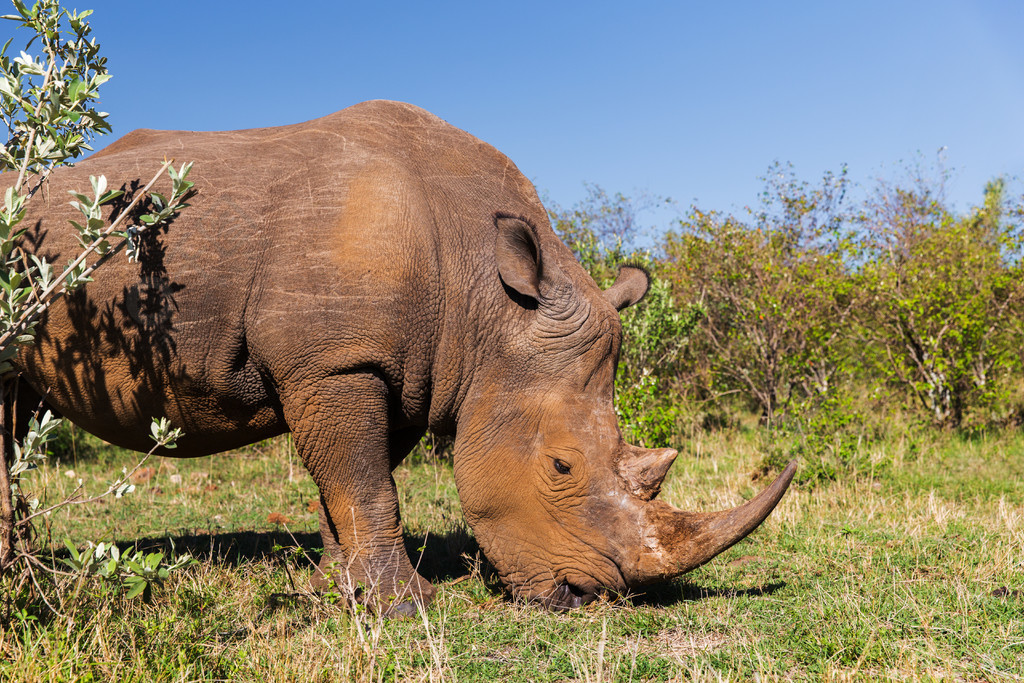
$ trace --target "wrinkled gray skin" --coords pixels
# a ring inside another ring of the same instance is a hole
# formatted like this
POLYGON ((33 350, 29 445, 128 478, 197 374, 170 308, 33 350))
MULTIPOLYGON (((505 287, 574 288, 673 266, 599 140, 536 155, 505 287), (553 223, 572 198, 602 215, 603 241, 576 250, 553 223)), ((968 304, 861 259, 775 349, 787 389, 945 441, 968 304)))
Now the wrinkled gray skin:
POLYGON ((735 511, 702 515, 682 512, 653 499, 676 452, 636 448, 622 441, 612 406, 613 379, 622 336, 617 311, 641 299, 649 284, 643 271, 626 268, 612 288, 602 292, 553 233, 534 188, 508 159, 490 146, 411 105, 374 100, 304 124, 268 129, 202 133, 138 130, 73 168, 57 170, 26 221, 37 250, 62 264, 77 248, 66 221, 74 216, 66 189, 89 188, 88 175, 106 174, 110 185, 131 191, 144 184, 165 157, 193 162, 197 196, 170 226, 145 238, 141 264, 115 257, 98 272, 95 282, 52 307, 37 345, 19 360, 31 384, 59 411, 95 435, 122 446, 146 451, 150 417, 166 416, 186 433, 173 456, 192 457, 223 451, 288 431, 321 493, 322 570, 369 587, 362 599, 403 613, 412 600, 429 601, 435 589, 413 570, 405 550, 392 471, 426 431, 457 435, 453 465, 465 514, 484 551, 514 594, 559 608, 581 605, 603 589, 618 591, 669 578, 698 565, 749 533, 769 513, 788 485, 792 468, 762 495, 735 511))

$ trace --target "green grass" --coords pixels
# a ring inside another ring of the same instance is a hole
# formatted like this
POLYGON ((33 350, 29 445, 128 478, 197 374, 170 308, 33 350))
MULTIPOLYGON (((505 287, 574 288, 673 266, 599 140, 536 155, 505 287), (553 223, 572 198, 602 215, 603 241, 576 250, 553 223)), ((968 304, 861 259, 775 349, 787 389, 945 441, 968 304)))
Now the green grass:
MULTIPOLYGON (((424 620, 386 621, 361 611, 355 613, 306 593, 310 557, 317 558, 315 490, 283 438, 233 453, 195 460, 154 460, 131 496, 56 513, 46 521, 52 544, 106 540, 190 552, 200 559, 154 590, 150 601, 131 599, 95 578, 86 582, 64 617, 8 624, 0 637, 0 680, 188 681, 193 680, 537 680, 806 680, 999 680, 1024 678, 1024 438, 1014 431, 969 439, 946 435, 892 438, 865 445, 858 471, 841 472, 836 482, 792 489, 769 520, 747 540, 682 579, 630 599, 604 600, 568 614, 555 614, 504 599, 463 522, 449 464, 418 460, 396 470, 410 548, 426 547, 419 569, 439 585, 438 598, 424 620), (275 549, 297 545, 303 552, 275 549)), ((661 495, 680 507, 712 509, 735 505, 767 483, 751 479, 764 459, 764 434, 750 430, 701 434, 679 458, 661 495)), ((34 474, 54 501, 82 478, 88 490, 98 490, 135 457, 77 434, 75 447, 34 474)))

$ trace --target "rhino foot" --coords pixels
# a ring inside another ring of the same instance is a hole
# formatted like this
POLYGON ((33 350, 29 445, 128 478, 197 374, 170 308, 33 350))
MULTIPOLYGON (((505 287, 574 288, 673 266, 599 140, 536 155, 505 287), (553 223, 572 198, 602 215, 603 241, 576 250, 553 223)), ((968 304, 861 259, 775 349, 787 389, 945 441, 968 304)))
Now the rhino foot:
POLYGON ((330 560, 326 554, 310 579, 311 587, 318 592, 339 592, 351 606, 364 605, 376 613, 387 617, 402 618, 417 617, 420 607, 425 609, 432 601, 437 591, 432 584, 417 573, 406 579, 383 578, 354 577, 351 572, 345 569, 346 565, 330 560))
POLYGON ((409 600, 405 600, 400 602, 393 604, 389 610, 385 613, 385 616, 395 618, 416 618, 419 614, 419 610, 414 602, 409 600))

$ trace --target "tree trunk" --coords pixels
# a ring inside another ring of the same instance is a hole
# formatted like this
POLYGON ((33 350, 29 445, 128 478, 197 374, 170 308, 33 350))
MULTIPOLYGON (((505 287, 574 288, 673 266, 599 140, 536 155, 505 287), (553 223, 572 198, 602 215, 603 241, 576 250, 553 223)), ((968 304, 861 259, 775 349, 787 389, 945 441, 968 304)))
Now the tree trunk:
POLYGON ((7 390, 10 385, 9 380, 0 379, 0 455, 2 455, 2 464, 0 464, 0 577, 6 572, 14 562, 15 538, 15 510, 12 493, 9 471, 12 450, 12 437, 8 430, 10 426, 8 418, 9 408, 7 398, 7 390))

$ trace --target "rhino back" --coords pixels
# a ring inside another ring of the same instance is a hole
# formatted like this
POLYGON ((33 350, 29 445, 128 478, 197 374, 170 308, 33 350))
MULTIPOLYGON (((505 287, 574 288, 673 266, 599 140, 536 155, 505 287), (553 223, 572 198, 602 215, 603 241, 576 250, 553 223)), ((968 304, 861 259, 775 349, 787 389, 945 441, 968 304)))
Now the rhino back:
MULTIPOLYGON (((152 415, 168 415, 190 435, 182 444, 181 455, 219 451, 285 430, 278 393, 330 374, 366 367, 381 374, 392 388, 395 415, 410 425, 442 420, 457 401, 467 341, 479 335, 470 320, 473 298, 493 294, 493 247, 493 215, 506 211, 543 220, 543 210, 531 185, 506 158, 491 147, 410 104, 371 102, 295 126, 224 132, 135 131, 73 168, 57 171, 27 220, 37 250, 62 264, 77 246, 64 221, 75 217, 65 190, 88 188, 88 175, 106 174, 110 186, 140 187, 165 158, 195 162, 196 198, 168 227, 146 238, 141 264, 114 257, 84 290, 67 297, 50 311, 38 346, 22 355, 30 379, 68 416, 107 439, 135 448, 146 447, 145 424, 152 415)), ((156 186, 167 194, 166 180, 156 186)))

